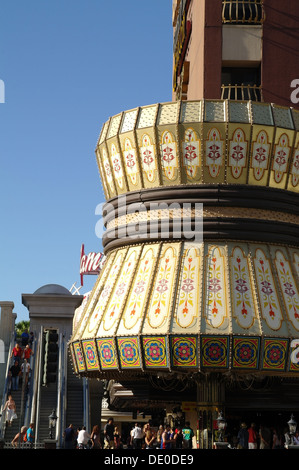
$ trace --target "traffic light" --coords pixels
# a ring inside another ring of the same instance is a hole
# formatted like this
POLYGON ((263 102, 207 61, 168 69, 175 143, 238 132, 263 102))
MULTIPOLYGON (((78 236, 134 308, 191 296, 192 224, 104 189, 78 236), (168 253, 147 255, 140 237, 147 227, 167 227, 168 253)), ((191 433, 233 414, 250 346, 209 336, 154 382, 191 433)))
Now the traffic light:
POLYGON ((53 383, 56 381, 58 364, 58 334, 56 330, 46 330, 44 337, 44 357, 43 380, 43 385, 47 385, 49 383, 53 383))

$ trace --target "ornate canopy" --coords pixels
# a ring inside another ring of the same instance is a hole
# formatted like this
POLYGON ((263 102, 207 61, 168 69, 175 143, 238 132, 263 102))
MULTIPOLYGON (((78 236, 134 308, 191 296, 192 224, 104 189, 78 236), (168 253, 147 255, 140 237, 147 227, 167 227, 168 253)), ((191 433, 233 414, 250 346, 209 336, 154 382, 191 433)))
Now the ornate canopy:
POLYGON ((107 202, 103 211, 106 230, 103 240, 106 261, 83 311, 75 317, 70 347, 76 372, 91 377, 123 379, 146 374, 193 374, 205 372, 228 372, 298 376, 299 369, 296 357, 296 340, 299 336, 299 301, 298 290, 299 268, 299 204, 299 112, 265 103, 203 100, 165 103, 134 109, 112 117, 103 126, 96 149, 97 161, 107 202))

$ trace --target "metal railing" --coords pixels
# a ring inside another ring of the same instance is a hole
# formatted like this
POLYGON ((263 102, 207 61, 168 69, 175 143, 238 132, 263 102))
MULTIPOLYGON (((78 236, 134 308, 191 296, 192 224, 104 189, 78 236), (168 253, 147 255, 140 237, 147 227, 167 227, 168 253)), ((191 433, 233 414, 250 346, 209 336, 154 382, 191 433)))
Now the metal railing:
POLYGON ((222 0, 222 23, 244 24, 251 25, 262 24, 265 20, 265 13, 263 4, 263 0, 222 0))
POLYGON ((244 84, 239 85, 235 84, 236 85, 222 85, 221 90, 221 99, 225 99, 243 101, 247 100, 258 101, 260 102, 263 101, 262 90, 262 86, 252 85, 242 85, 244 84))

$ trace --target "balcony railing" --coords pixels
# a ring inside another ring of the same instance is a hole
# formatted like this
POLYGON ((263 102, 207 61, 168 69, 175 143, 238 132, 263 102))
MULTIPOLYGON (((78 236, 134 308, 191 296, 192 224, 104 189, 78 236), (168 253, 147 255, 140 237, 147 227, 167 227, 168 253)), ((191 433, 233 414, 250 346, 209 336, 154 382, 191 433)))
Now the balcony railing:
POLYGON ((222 91, 221 95, 221 99, 225 99, 242 101, 246 100, 259 101, 263 101, 262 90, 262 86, 252 85, 222 85, 221 90, 222 91))
POLYGON ((265 14, 263 4, 263 0, 222 0, 222 23, 243 24, 251 25, 262 24, 265 19, 265 14))

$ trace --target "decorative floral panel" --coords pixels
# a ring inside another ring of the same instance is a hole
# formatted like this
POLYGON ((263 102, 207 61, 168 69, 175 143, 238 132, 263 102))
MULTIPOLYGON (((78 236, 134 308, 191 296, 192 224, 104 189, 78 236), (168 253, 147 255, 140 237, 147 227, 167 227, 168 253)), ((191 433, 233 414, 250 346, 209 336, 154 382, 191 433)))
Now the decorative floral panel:
POLYGON ((187 176, 188 180, 193 181, 199 178, 200 168, 201 164, 200 157, 200 141, 197 134, 195 130, 189 127, 184 134, 184 140, 182 143, 182 147, 183 165, 185 169, 187 176))
POLYGON ((180 250, 180 244, 174 244, 171 246, 166 246, 160 256, 160 260, 157 273, 152 288, 152 297, 148 307, 148 310, 143 331, 147 332, 148 327, 155 330, 163 328, 164 331, 171 314, 172 303, 176 278, 176 274, 178 255, 178 250, 180 250))
POLYGON ((240 247, 236 246, 232 251, 230 258, 230 269, 231 279, 230 288, 232 300, 232 308, 233 316, 240 327, 246 329, 251 328, 256 320, 255 308, 252 291, 251 278, 249 267, 248 258, 240 247))
POLYGON ((178 327, 184 329, 189 328, 193 326, 200 313, 201 283, 201 256, 200 247, 198 248, 189 248, 184 250, 183 261, 180 275, 179 294, 177 301, 177 305, 174 317, 175 322, 178 327))
POLYGON ((258 183, 263 180, 265 173, 268 169, 271 156, 271 145, 269 136, 267 131, 263 129, 258 132, 256 139, 252 144, 251 166, 254 178, 254 180, 258 183))
POLYGON ((283 321, 279 302, 271 267, 270 263, 262 249, 257 249, 255 253, 254 261, 256 280, 260 306, 262 311, 262 315, 267 324, 272 330, 276 331, 280 329, 283 321))
POLYGON ((208 324, 214 328, 218 328, 223 325, 224 321, 227 316, 227 312, 226 273, 225 260, 222 248, 215 246, 210 247, 208 255, 206 255, 205 270, 206 270, 205 289, 204 314, 208 324))
POLYGON ((76 358, 77 367, 79 372, 84 372, 86 369, 84 357, 83 352, 81 346, 81 342, 77 341, 73 343, 74 353, 74 354, 76 358))
POLYGON ((209 130, 206 141, 205 146, 205 164, 208 168, 210 177, 214 179, 219 176, 220 170, 224 163, 224 142, 221 135, 219 129, 214 127, 209 130))
POLYGON ((82 343, 86 364, 86 368, 90 371, 95 370, 99 370, 99 364, 97 356, 97 352, 96 348, 95 341, 89 340, 83 340, 82 343))
POLYGON ((286 313, 289 319, 296 330, 299 331, 299 299, 298 290, 292 273, 290 264, 281 251, 277 249, 276 254, 275 262, 278 275, 279 282, 285 305, 286 313))
POLYGON ((193 368, 198 366, 197 350, 197 338, 189 336, 185 337, 179 336, 173 336, 171 339, 172 367, 177 367, 187 367, 185 368, 194 367, 193 368))
POLYGON ((244 337, 233 337, 232 354, 232 367, 238 369, 258 369, 259 363, 259 358, 260 338, 244 337))
POLYGON ((228 367, 229 355, 229 338, 225 336, 224 337, 210 336, 201 336, 201 368, 216 368, 225 369, 228 367))
POLYGON ((267 338, 264 339, 263 354, 263 359, 262 370, 271 370, 276 372, 285 370, 288 358, 287 356, 288 348, 288 339, 280 339, 267 338))
POLYGON ((234 132, 229 144, 229 160, 228 164, 231 170, 231 174, 234 179, 237 180, 241 177, 243 170, 247 165, 247 161, 248 143, 246 139, 246 134, 242 128, 237 128, 234 132))
POLYGON ((98 354, 99 356, 100 363, 101 369, 106 370, 113 369, 117 369, 118 367, 117 353, 114 342, 113 338, 106 338, 104 339, 97 339, 98 354))
POLYGON ((120 365, 122 369, 133 368, 137 368, 141 369, 141 365, 139 347, 137 338, 118 338, 117 340, 119 353, 120 365))
POLYGON ((113 265, 109 270, 107 265, 104 268, 106 272, 107 269, 107 278, 99 297, 96 305, 88 322, 84 335, 89 335, 89 337, 94 334, 98 328, 107 304, 108 302, 113 288, 120 270, 127 250, 120 250, 115 257, 113 265))
POLYGON ((145 366, 147 368, 169 368, 168 360, 167 355, 168 357, 167 348, 167 340, 165 336, 157 337, 150 336, 146 336, 142 338, 143 344, 143 351, 145 366))
POLYGON ((172 133, 166 130, 162 135, 161 142, 161 162, 164 175, 167 180, 172 181, 176 180, 179 167, 179 163, 177 153, 177 144, 175 139, 172 133))
POLYGON ((157 258, 160 249, 160 245, 152 245, 144 250, 140 259, 134 282, 132 284, 129 296, 126 303, 118 330, 119 335, 123 334, 126 332, 132 334, 138 334, 140 329, 140 325, 143 320, 143 315, 145 314, 145 310, 151 286, 151 281, 154 275, 157 258))
POLYGON ((144 176, 150 183, 154 183, 157 179, 157 158, 155 148, 153 144, 152 139, 148 134, 144 134, 142 138, 142 145, 140 148, 140 155, 144 176))
POLYGON ((122 308, 128 294, 141 250, 141 246, 130 248, 126 257, 114 288, 113 294, 103 316, 97 335, 100 336, 107 334, 109 335, 114 334, 114 331, 117 326, 119 319, 122 314, 122 308))

